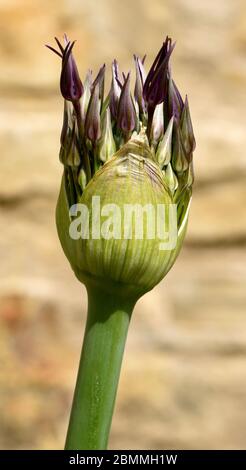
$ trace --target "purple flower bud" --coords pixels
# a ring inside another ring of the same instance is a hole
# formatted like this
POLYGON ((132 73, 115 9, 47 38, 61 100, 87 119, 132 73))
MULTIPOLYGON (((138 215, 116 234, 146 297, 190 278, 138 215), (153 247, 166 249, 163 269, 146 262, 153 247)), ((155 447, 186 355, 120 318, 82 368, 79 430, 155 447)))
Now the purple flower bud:
POLYGON ((143 114, 146 110, 146 105, 143 96, 143 88, 146 77, 146 75, 143 64, 144 58, 142 62, 141 59, 135 55, 134 56, 136 72, 136 79, 134 92, 134 96, 136 101, 138 105, 140 114, 143 114))
POLYGON ((122 86, 119 79, 119 69, 118 64, 116 60, 114 60, 112 64, 112 79, 110 93, 110 109, 112 117, 116 120, 117 118, 117 113, 118 105, 120 97, 122 86))
POLYGON ((60 86, 61 92, 64 98, 72 102, 77 101, 80 99, 83 93, 83 86, 81 81, 79 75, 75 61, 73 57, 72 50, 76 41, 72 42, 68 41, 66 34, 65 39, 66 46, 64 50, 62 62, 62 69, 60 81, 60 86))
POLYGON ((74 46, 75 42, 74 40, 71 44, 66 35, 64 35, 65 45, 64 49, 60 42, 56 37, 55 39, 59 47, 59 51, 57 51, 51 46, 47 45, 47 47, 55 53, 62 58, 62 68, 60 80, 60 88, 62 95, 66 100, 74 102, 78 101, 81 97, 83 93, 83 85, 80 79, 79 75, 75 61, 73 57, 72 50, 74 46))
POLYGON ((173 117, 172 117, 168 125, 164 135, 158 145, 156 153, 157 160, 159 164, 162 168, 170 163, 172 155, 172 141, 173 121, 174 121, 173 117))
POLYGON ((105 63, 100 69, 97 76, 96 77, 92 85, 91 90, 92 91, 94 87, 98 84, 99 84, 99 98, 102 105, 104 94, 104 88, 105 70, 106 68, 105 63))
POLYGON ((168 76, 168 67, 169 59, 174 48, 175 44, 172 45, 172 40, 167 37, 155 60, 154 61, 145 81, 143 89, 143 95, 145 100, 149 107, 153 109, 156 105, 162 103, 165 99, 167 92, 168 76))
POLYGON ((151 142, 155 144, 159 141, 163 135, 164 129, 164 120, 163 103, 162 103, 158 105, 157 105, 154 112, 151 129, 151 142))
POLYGON ((183 141, 183 143, 186 153, 188 160, 190 161, 192 157, 192 154, 195 149, 196 144, 193 129, 190 113, 189 108, 188 100, 187 95, 186 97, 182 114, 181 119, 181 129, 183 141))
POLYGON ((65 165, 73 167, 78 167, 81 162, 79 150, 78 133, 76 118, 73 112, 71 104, 65 100, 64 103, 64 115, 63 124, 60 141, 61 143, 60 155, 59 156, 61 162, 65 165))
POLYGON ((70 108, 70 103, 69 103, 64 100, 64 104, 63 121, 62 129, 60 139, 60 143, 63 147, 65 144, 66 138, 69 128, 71 128, 72 116, 72 112, 70 108))
POLYGON ((167 124, 171 118, 174 117, 174 119, 178 122, 180 121, 181 115, 184 107, 184 103, 180 93, 173 79, 172 79, 170 70, 169 70, 167 97, 167 98, 164 103, 165 117, 167 124))
POLYGON ((188 187, 192 187, 192 186, 194 182, 194 171, 193 160, 191 160, 191 162, 189 164, 189 168, 187 178, 187 183, 188 187))
POLYGON ((176 121, 174 121, 173 132, 173 142, 174 142, 173 146, 172 161, 172 165, 174 169, 177 173, 183 173, 188 167, 188 161, 187 156, 184 145, 182 133, 180 127, 176 121))
POLYGON ((92 82, 92 70, 88 70, 88 71, 85 78, 84 85, 84 92, 81 99, 81 115, 82 123, 84 124, 87 111, 91 94, 92 82))
POLYGON ((112 125, 111 121, 110 108, 108 107, 105 112, 103 117, 102 124, 102 136, 98 145, 98 151, 99 157, 102 162, 104 162, 108 160, 113 156, 116 151, 116 147, 112 130, 112 125))
POLYGON ((85 132, 87 137, 94 143, 98 140, 99 140, 101 136, 100 119, 100 111, 99 88, 99 83, 97 83, 94 87, 92 91, 89 103, 85 121, 85 132))
POLYGON ((136 126, 136 113, 132 98, 130 92, 130 71, 126 78, 124 85, 123 85, 119 102, 118 109, 117 123, 119 128, 125 133, 131 132, 136 126))

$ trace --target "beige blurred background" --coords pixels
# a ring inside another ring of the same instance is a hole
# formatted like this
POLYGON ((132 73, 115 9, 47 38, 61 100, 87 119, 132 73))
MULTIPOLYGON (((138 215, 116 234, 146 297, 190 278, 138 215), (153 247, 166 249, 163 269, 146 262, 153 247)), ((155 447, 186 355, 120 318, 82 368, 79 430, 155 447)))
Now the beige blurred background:
POLYGON ((149 65, 167 33, 177 40, 173 61, 174 76, 180 89, 189 96, 197 143, 195 155, 196 181, 188 235, 181 256, 166 279, 138 303, 131 326, 120 383, 109 448, 128 449, 202 449, 246 449, 246 443, 246 198, 246 111, 246 8, 244 0, 126 0, 122 2, 115 0, 0 0, 0 277, 0 449, 43 449, 62 448, 64 440, 80 351, 86 311, 86 293, 74 277, 62 252, 56 235, 54 212, 62 169, 58 161, 59 141, 63 105, 59 90, 60 63, 58 58, 42 46, 65 31, 76 41, 75 54, 83 77, 89 66, 96 70, 105 60, 108 66, 116 56, 126 72, 132 65, 132 53, 146 54, 149 65))

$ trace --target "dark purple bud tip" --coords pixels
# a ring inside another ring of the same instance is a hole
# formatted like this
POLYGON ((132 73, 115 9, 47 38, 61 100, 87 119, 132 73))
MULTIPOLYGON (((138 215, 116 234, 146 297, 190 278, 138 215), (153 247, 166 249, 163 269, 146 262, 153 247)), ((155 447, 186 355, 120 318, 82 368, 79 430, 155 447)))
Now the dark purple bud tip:
POLYGON ((128 133, 134 130, 136 123, 136 113, 132 98, 130 92, 130 71, 125 80, 124 84, 122 88, 118 107, 117 118, 117 122, 118 126, 124 133, 128 133))
POLYGON ((145 81, 143 89, 143 96, 145 100, 149 107, 153 109, 157 105, 163 102, 165 98, 167 93, 168 77, 168 66, 170 57, 173 50, 175 46, 175 42, 173 45, 171 39, 167 37, 163 45, 154 61, 145 81))
POLYGON ((64 35, 65 47, 62 46, 59 40, 55 38, 59 49, 58 51, 51 46, 47 45, 47 47, 55 53, 62 58, 62 68, 60 80, 60 88, 62 95, 66 100, 74 102, 78 101, 81 97, 83 93, 83 85, 80 79, 77 67, 72 52, 73 46, 74 48, 75 41, 71 42, 68 39, 66 35, 64 35))

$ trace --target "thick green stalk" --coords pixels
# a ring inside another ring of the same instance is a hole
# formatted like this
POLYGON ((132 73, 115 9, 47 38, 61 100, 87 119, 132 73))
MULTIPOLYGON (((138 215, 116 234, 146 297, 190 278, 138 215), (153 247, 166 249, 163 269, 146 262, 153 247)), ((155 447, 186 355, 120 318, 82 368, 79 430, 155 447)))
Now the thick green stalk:
POLYGON ((78 450, 106 449, 108 440, 121 366, 126 338, 131 315, 135 302, 125 299, 121 296, 104 292, 99 288, 94 286, 88 289, 88 313, 83 345, 69 424, 65 449, 78 450))

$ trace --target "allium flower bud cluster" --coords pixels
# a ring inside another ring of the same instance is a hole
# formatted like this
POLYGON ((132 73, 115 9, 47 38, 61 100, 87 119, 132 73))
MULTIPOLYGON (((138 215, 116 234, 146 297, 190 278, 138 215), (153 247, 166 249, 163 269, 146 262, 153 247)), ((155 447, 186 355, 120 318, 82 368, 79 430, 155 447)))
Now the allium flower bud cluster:
POLYGON ((184 101, 171 75, 170 59, 175 45, 168 36, 164 42, 148 73, 144 70, 146 59, 134 55, 135 73, 135 84, 131 87, 132 73, 121 73, 116 59, 112 64, 112 77, 110 90, 105 94, 105 65, 102 66, 94 80, 90 69, 82 85, 73 55, 74 44, 65 36, 64 47, 57 38, 58 51, 49 46, 62 60, 60 87, 64 102, 64 118, 61 139, 60 159, 64 167, 62 186, 57 208, 57 226, 63 248, 77 276, 84 282, 87 276, 104 277, 113 282, 129 284, 139 283, 142 291, 146 291, 153 287, 166 273, 173 263, 180 249, 186 227, 193 182, 193 152, 195 148, 195 141, 187 96, 184 101), (151 247, 141 247, 142 257, 137 255, 138 249, 134 246, 112 242, 110 247, 104 242, 95 244, 84 242, 79 245, 69 239, 67 226, 70 220, 69 207, 82 201, 95 194, 106 195, 110 199, 108 187, 120 205, 128 197, 136 202, 134 198, 136 193, 143 202, 167 200, 177 206, 178 238, 177 247, 162 256, 158 256, 153 242, 151 247), (152 277, 148 281, 143 270, 148 270, 152 277), (133 257, 137 260, 134 267, 127 258, 133 257), (137 272, 143 273, 139 278, 138 283, 137 272), (148 193, 143 196, 145 187, 148 193))

